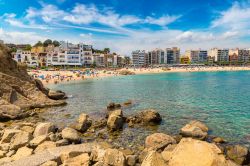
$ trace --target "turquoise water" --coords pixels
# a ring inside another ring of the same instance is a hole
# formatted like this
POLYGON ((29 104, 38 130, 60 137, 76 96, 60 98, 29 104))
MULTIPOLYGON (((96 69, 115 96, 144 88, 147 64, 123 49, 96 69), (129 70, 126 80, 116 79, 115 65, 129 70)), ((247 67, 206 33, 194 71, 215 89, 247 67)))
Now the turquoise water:
MULTIPOLYGON (((74 95, 67 100, 68 106, 57 108, 48 113, 51 120, 61 123, 65 123, 65 121, 74 121, 80 112, 91 113, 104 110, 107 104, 111 101, 121 103, 129 99, 133 100, 136 104, 130 108, 124 109, 124 114, 130 114, 134 112, 149 108, 158 110, 163 117, 164 120, 157 130, 163 132, 171 134, 177 134, 180 128, 192 119, 196 119, 205 122, 211 130, 210 134, 224 137, 226 140, 238 143, 249 144, 250 136, 250 71, 243 71, 239 72, 210 72, 188 73, 170 73, 145 75, 123 76, 111 78, 106 78, 99 80, 88 80, 81 82, 68 84, 52 85, 48 86, 53 89, 59 89, 64 91, 69 95, 74 95), (68 113, 71 117, 64 118, 68 113)), ((142 130, 137 133, 149 134, 146 130, 142 130)), ((132 135, 135 136, 134 131, 132 135)))

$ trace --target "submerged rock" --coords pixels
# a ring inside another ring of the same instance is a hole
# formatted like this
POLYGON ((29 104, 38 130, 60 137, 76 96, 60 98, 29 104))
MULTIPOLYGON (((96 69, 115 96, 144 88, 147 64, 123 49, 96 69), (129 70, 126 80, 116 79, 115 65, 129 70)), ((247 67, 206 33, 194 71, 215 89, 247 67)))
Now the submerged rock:
POLYGON ((127 119, 127 121, 129 124, 131 126, 135 124, 151 125, 155 125, 160 123, 162 119, 160 115, 157 111, 152 109, 147 109, 149 110, 145 110, 136 114, 136 115, 129 116, 127 119))
POLYGON ((236 163, 241 165, 245 165, 250 164, 250 154, 248 148, 240 145, 235 145, 233 146, 229 146, 225 149, 227 149, 227 156, 236 163))
POLYGON ((190 137, 198 139, 203 140, 207 137, 208 133, 208 127, 206 125, 199 121, 194 120, 187 124, 182 128, 181 129, 180 134, 184 137, 190 137))
POLYGON ((121 105, 120 104, 111 102, 111 103, 108 104, 107 108, 108 110, 112 110, 121 108, 121 105))

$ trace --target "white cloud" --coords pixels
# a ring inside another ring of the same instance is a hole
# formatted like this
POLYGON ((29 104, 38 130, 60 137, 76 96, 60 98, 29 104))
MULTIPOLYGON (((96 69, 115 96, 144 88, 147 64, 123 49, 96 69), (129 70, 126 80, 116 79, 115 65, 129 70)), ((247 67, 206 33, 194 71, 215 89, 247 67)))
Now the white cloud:
POLYGON ((174 22, 182 16, 178 15, 180 16, 173 16, 165 15, 167 16, 163 16, 159 18, 155 18, 148 16, 145 20, 144 22, 146 23, 159 25, 161 26, 165 26, 169 24, 174 22))
POLYGON ((241 4, 237 2, 235 2, 232 6, 232 7, 225 11, 221 12, 219 18, 215 19, 212 23, 212 27, 215 28, 221 27, 222 28, 236 30, 249 29, 250 23, 250 5, 248 4, 241 4))
POLYGON ((4 29, 0 28, 0 38, 4 40, 5 42, 6 43, 11 42, 11 43, 13 42, 19 44, 28 43, 33 44, 37 42, 38 41, 43 41, 47 39, 47 37, 43 36, 40 35, 34 32, 28 32, 12 31, 5 31, 4 29))

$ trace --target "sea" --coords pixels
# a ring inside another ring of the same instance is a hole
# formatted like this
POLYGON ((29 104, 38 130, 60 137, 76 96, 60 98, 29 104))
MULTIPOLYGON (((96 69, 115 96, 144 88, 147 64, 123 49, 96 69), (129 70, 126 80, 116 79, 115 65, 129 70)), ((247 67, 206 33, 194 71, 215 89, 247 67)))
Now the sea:
POLYGON ((66 125, 75 121, 80 113, 94 114, 98 112, 104 112, 107 106, 110 102, 121 103, 131 100, 133 104, 131 106, 123 108, 123 113, 127 116, 146 109, 155 109, 162 115, 163 119, 162 123, 158 126, 153 128, 130 128, 126 126, 115 138, 116 143, 123 142, 132 146, 142 144, 146 136, 154 132, 161 132, 172 135, 177 135, 182 127, 191 120, 198 120, 204 122, 209 128, 209 134, 215 136, 219 136, 232 143, 242 144, 250 146, 250 71, 232 71, 228 72, 196 72, 170 73, 148 74, 102 78, 58 84, 52 84, 47 87, 56 90, 61 90, 65 92, 70 96, 67 100, 67 106, 52 108, 41 115, 46 119, 60 125, 66 125))

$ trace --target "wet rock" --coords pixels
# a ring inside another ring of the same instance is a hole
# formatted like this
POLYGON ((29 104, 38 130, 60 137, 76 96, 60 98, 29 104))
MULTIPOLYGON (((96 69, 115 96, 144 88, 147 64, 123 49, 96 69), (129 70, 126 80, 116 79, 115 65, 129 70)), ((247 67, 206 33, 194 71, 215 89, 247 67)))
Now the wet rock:
POLYGON ((76 143, 80 142, 80 138, 77 131, 76 130, 72 128, 67 127, 62 130, 62 135, 63 139, 66 139, 70 141, 70 142, 74 142, 76 143))
POLYGON ((81 132, 83 132, 87 131, 90 126, 91 126, 92 122, 89 118, 89 116, 87 114, 83 113, 79 116, 77 123, 76 122, 73 126, 73 128, 81 132))
POLYGON ((38 145, 34 152, 37 153, 45 150, 46 149, 55 148, 56 147, 56 143, 51 141, 46 141, 42 143, 43 144, 38 145))
POLYGON ((23 132, 20 132, 14 135, 14 136, 11 141, 10 148, 11 149, 16 150, 21 147, 27 145, 29 142, 33 137, 30 133, 22 131, 23 132))
POLYGON ((48 161, 44 163, 40 166, 58 166, 57 162, 55 161, 48 161))
POLYGON ((192 121, 184 126, 185 127, 181 128, 180 134, 184 137, 190 137, 198 139, 203 140, 207 137, 208 133, 207 134, 208 130, 208 127, 204 124, 202 122, 198 121, 194 120, 196 121, 192 121))
POLYGON ((116 149, 107 149, 105 152, 103 160, 104 164, 106 164, 116 166, 125 166, 126 162, 125 155, 124 157, 123 153, 116 149))
POLYGON ((127 106, 132 104, 132 100, 127 100, 127 101, 123 103, 123 105, 127 106))
POLYGON ((80 155, 69 159, 64 162, 63 165, 66 166, 73 166, 71 165, 78 166, 89 166, 90 164, 90 158, 88 154, 89 153, 84 153, 80 155))
POLYGON ((136 114, 137 115, 129 116, 127 119, 127 121, 130 125, 131 126, 135 124, 151 125, 155 125, 160 123, 162 119, 159 113, 156 111, 152 109, 148 109, 150 110, 145 110, 136 114))
POLYGON ((235 145, 233 146, 229 146, 225 149, 227 149, 227 154, 228 158, 232 160, 236 163, 242 165, 246 165, 250 163, 250 156, 248 148, 240 145, 235 145))
POLYGON ((30 141, 29 145, 34 148, 35 147, 36 147, 40 144, 44 142, 49 140, 49 139, 47 135, 41 135, 39 136, 38 136, 34 138, 30 141))
POLYGON ((51 132, 53 132, 53 134, 56 130, 56 128, 54 124, 49 122, 44 122, 46 123, 38 123, 38 124, 35 129, 33 136, 36 137, 42 135, 46 135, 50 133, 51 132))
POLYGON ((172 152, 170 157, 164 159, 169 159, 168 163, 169 165, 170 166, 179 166, 183 165, 188 166, 194 166, 194 164, 198 166, 225 166, 229 165, 225 158, 221 151, 215 144, 211 144, 207 142, 194 139, 190 138, 183 138, 180 143, 176 146, 172 152))
POLYGON ((220 143, 226 143, 226 141, 221 137, 215 137, 214 139, 213 137, 213 142, 218 143, 222 144, 220 143))
POLYGON ((141 165, 142 166, 166 166, 167 164, 163 159, 161 155, 162 154, 160 154, 155 151, 149 151, 145 158, 144 159, 141 165))
POLYGON ((27 147, 21 147, 23 148, 19 148, 16 153, 16 154, 12 156, 12 159, 15 160, 19 160, 20 159, 31 155, 33 151, 34 150, 27 147))
POLYGON ((175 144, 176 142, 174 138, 166 134, 162 133, 155 133, 151 135, 150 134, 147 138, 146 136, 145 144, 146 148, 152 148, 150 147, 154 148, 159 147, 164 148, 171 144, 175 144))
POLYGON ((120 110, 116 110, 114 111, 109 115, 107 123, 108 128, 112 130, 118 130, 122 128, 123 126, 123 118, 122 111, 120 110))
POLYGON ((112 102, 108 104, 107 108, 108 110, 112 110, 121 108, 121 106, 122 105, 118 104, 112 102))
POLYGON ((55 100, 59 100, 64 99, 66 95, 65 94, 65 93, 61 91, 57 91, 49 90, 48 95, 49 98, 55 100))
POLYGON ((1 140, 1 144, 6 143, 10 143, 11 140, 14 135, 20 132, 21 132, 21 130, 11 129, 6 129, 4 132, 4 133, 1 140))

